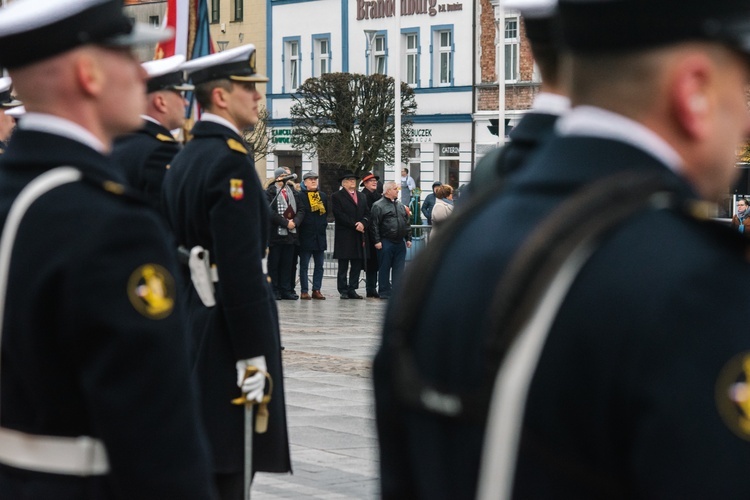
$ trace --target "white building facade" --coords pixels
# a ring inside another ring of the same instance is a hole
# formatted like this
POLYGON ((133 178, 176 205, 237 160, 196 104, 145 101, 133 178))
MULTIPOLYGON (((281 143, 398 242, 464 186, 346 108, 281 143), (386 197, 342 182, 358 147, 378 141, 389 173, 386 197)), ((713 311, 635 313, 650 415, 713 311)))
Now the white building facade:
MULTIPOLYGON (((269 125, 275 150, 268 158, 267 171, 269 178, 277 166, 287 166, 299 175, 310 170, 318 170, 317 159, 293 150, 290 139, 292 134, 290 110, 295 89, 309 77, 317 77, 326 72, 345 72, 367 74, 378 72, 393 76, 395 64, 399 64, 401 79, 414 89, 418 112, 413 118, 413 136, 401 138, 410 145, 408 158, 402 158, 420 189, 431 193, 431 184, 436 180, 458 187, 469 182, 474 161, 475 125, 472 118, 475 98, 473 83, 475 60, 474 6, 472 2, 443 2, 439 0, 400 0, 401 16, 396 19, 394 0, 267 0, 267 66, 270 80, 267 86, 267 103, 270 115, 269 125), (400 44, 400 59, 394 57, 396 44, 400 44)), ((400 175, 400 166, 379 164, 372 167, 384 180, 393 180, 400 175)))

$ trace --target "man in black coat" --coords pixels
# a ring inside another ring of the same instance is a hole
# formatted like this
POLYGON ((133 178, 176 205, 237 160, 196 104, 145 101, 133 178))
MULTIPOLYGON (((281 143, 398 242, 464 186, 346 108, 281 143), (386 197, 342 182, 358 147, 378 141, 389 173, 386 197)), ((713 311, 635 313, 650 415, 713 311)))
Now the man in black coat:
POLYGON ((299 227, 300 273, 301 299, 308 300, 326 300, 321 291, 324 270, 324 255, 327 248, 327 237, 328 215, 330 210, 327 195, 318 189, 318 173, 311 171, 303 175, 303 187, 300 193, 300 204, 305 212, 305 217, 299 227), (314 265, 312 288, 312 295, 309 294, 308 270, 309 262, 312 256, 314 265))
POLYGON ((170 131, 182 127, 185 121, 185 100, 181 92, 193 90, 193 86, 186 83, 181 67, 185 59, 181 54, 164 59, 146 62, 142 65, 150 77, 147 83, 147 103, 146 114, 142 115, 143 125, 139 131, 117 138, 111 157, 121 167, 127 181, 132 187, 146 195, 153 207, 160 210, 162 182, 170 162, 179 151, 181 147, 170 131))
POLYGON ((0 10, 0 64, 7 69, 30 110, 0 161, 0 220, 4 226, 0 294, 0 359, 0 499, 116 499, 213 498, 208 445, 198 411, 196 385, 190 371, 182 299, 176 289, 177 264, 173 246, 166 241, 164 221, 124 185, 117 169, 107 158, 115 136, 140 127, 139 111, 145 104, 145 75, 130 47, 136 43, 152 44, 170 34, 133 25, 123 14, 121 2, 113 0, 61 1, 20 0, 0 10), (31 202, 19 220, 15 215, 25 199, 31 202), (29 186, 45 190, 27 198, 29 186))
MULTIPOLYGON (((299 243, 298 227, 305 217, 305 209, 300 204, 297 192, 283 180, 271 184, 266 191, 270 212, 270 226, 268 264, 269 274, 276 300, 296 300, 300 297, 295 293, 291 285, 294 281, 293 267, 296 248, 299 243)), ((274 172, 276 180, 288 173, 284 168, 277 168, 274 172)))
MULTIPOLYGON (((642 1, 559 0, 563 34, 573 54, 572 99, 579 105, 558 123, 561 136, 551 140, 532 161, 511 178, 505 192, 472 215, 450 243, 432 279, 423 309, 414 309, 416 327, 406 337, 420 377, 443 391, 471 393, 487 382, 488 336, 486 325, 493 290, 523 241, 581 187, 627 170, 643 177, 657 176, 672 189, 673 209, 657 203, 632 215, 605 234, 575 278, 549 330, 538 363, 533 364, 526 406, 499 406, 488 423, 511 422, 503 409, 520 412, 520 446, 503 469, 482 462, 488 478, 510 472, 510 480, 504 483, 514 498, 746 498, 745 473, 750 467, 750 420, 748 388, 750 359, 749 309, 737 306, 736 290, 743 290, 750 276, 746 240, 729 228, 699 217, 702 200, 717 200, 734 184, 736 146, 750 136, 750 119, 745 106, 749 69, 750 13, 743 4, 727 1, 648 0, 649 16, 642 16, 642 1), (679 8, 679 20, 668 14, 679 8)), ((383 327, 384 341, 374 363, 376 406, 381 452, 383 498, 475 498, 482 446, 489 457, 513 443, 487 441, 481 418, 453 419, 444 410, 457 409, 449 395, 426 394, 431 409, 406 407, 396 391, 406 380, 395 376, 394 355, 403 352, 391 309, 383 327)), ((609 217, 599 211, 580 221, 582 228, 598 215, 609 217)))
MULTIPOLYGON (((365 236, 366 245, 365 248, 367 252, 365 259, 366 287, 366 297, 380 298, 377 289, 379 263, 377 251, 370 236, 370 231, 366 231, 365 236)), ((364 194, 367 201, 368 208, 371 212, 375 202, 382 198, 382 185, 379 191, 379 177, 369 171, 362 180, 360 184, 363 188, 361 192, 364 194)))
MULTIPOLYGON (((266 251, 269 223, 268 203, 255 170, 253 159, 242 139, 240 130, 258 122, 257 108, 261 95, 254 85, 268 80, 255 72, 255 49, 251 44, 190 61, 184 66, 196 88, 196 98, 205 111, 192 130, 193 138, 175 158, 164 180, 163 197, 167 218, 180 245, 200 253, 200 247, 208 252, 206 258, 215 282, 214 305, 205 305, 193 285, 187 288, 195 369, 199 380, 202 411, 212 447, 215 479, 223 499, 237 499, 243 496, 244 441, 244 407, 229 404, 242 388, 249 400, 259 401, 263 398, 265 373, 273 380, 268 431, 262 434, 254 433, 252 464, 254 471, 287 472, 291 470, 288 444, 277 310, 262 264, 266 251), (257 367, 259 376, 244 377, 247 366, 257 367)), ((185 283, 189 284, 188 268, 184 267, 185 283)))
POLYGON ((331 206, 335 222, 334 247, 333 257, 338 259, 337 286, 341 299, 363 299, 356 291, 365 258, 365 241, 364 236, 369 224, 369 210, 365 195, 356 190, 357 178, 352 172, 344 172, 339 178, 342 188, 331 195, 331 206))

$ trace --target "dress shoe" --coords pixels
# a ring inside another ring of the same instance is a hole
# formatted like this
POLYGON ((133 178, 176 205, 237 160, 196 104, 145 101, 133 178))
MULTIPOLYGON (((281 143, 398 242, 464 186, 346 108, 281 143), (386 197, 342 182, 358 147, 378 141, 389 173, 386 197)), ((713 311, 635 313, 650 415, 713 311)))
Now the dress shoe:
POLYGON ((349 293, 348 291, 348 298, 353 299, 363 299, 363 297, 354 291, 350 291, 349 293))
MULTIPOLYGON (((311 297, 309 293, 306 292, 302 292, 300 296, 300 299, 305 300, 311 300, 312 297, 311 297)), ((313 296, 315 293, 316 292, 313 292, 313 296)))
POLYGON ((340 299, 349 299, 349 297, 347 293, 344 293, 340 294, 340 299))
POLYGON ((280 296, 282 300, 296 300, 300 297, 295 294, 287 293, 281 293, 280 296))
POLYGON ((373 291, 368 291, 366 295, 369 298, 380 298, 380 296, 377 292, 373 291))
POLYGON ((313 290, 312 297, 312 299, 321 300, 326 300, 326 297, 318 290, 313 290))
POLYGON ((277 293, 275 295, 275 299, 277 300, 281 300, 281 295, 277 293))

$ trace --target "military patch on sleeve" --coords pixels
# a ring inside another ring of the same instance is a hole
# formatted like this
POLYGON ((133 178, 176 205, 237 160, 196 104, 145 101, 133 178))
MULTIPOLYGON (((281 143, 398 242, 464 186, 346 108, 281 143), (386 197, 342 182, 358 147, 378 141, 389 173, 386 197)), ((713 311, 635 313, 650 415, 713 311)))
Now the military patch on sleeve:
POLYGON ((233 199, 237 200, 241 200, 244 198, 244 194, 243 179, 230 179, 230 194, 233 199))
POLYGON ((174 308, 175 296, 175 283, 173 278, 167 270, 156 264, 146 264, 139 267, 131 274, 127 286, 127 293, 131 303, 138 312, 149 319, 163 319, 170 315, 174 308))
POLYGON ((244 145, 240 142, 234 139, 230 138, 231 139, 227 139, 227 144, 231 150, 233 150, 244 154, 248 154, 248 151, 244 145))
POLYGON ((746 440, 750 440, 750 352, 745 352, 734 357, 723 367, 718 379, 716 389, 716 399, 719 412, 726 425, 737 435, 746 440))

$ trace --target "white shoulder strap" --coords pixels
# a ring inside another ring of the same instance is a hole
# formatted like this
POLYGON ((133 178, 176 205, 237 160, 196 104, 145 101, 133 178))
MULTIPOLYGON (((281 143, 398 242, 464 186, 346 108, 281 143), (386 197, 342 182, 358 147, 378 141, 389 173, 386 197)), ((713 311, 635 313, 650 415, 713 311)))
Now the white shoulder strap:
POLYGON ((29 207, 40 197, 47 192, 61 185, 77 181, 82 178, 81 172, 75 168, 66 166, 56 168, 40 175, 24 187, 12 204, 0 238, 0 349, 2 344, 3 323, 11 256, 16 236, 22 219, 29 207))
POLYGON ((520 438, 529 388, 551 326, 568 291, 578 273, 593 252, 594 245, 590 243, 581 245, 573 251, 556 274, 536 306, 533 314, 511 345, 497 374, 491 399, 483 447, 477 500, 508 500, 512 498, 513 482, 520 438))

